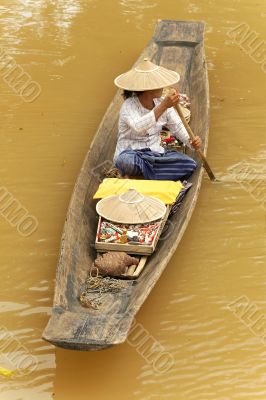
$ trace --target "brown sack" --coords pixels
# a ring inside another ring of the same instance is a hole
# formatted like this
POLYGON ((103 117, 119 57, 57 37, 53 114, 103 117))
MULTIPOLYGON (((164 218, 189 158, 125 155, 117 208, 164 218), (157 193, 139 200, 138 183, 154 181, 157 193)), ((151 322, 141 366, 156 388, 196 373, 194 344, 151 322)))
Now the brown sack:
POLYGON ((108 252, 97 257, 93 266, 97 268, 100 275, 118 276, 125 273, 127 267, 134 265, 138 265, 139 261, 137 258, 129 256, 126 252, 108 252))

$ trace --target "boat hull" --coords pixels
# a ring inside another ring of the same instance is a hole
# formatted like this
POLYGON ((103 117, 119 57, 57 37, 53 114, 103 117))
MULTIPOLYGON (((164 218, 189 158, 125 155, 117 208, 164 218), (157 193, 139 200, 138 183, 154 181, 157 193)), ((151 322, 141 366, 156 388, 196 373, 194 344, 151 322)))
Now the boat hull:
MULTIPOLYGON (((80 290, 86 279, 89 268, 96 256, 94 245, 97 219, 93 197, 100 181, 103 170, 111 166, 117 138, 117 127, 119 112, 122 102, 121 91, 118 91, 105 114, 84 161, 72 195, 62 237, 60 255, 57 268, 54 302, 51 317, 43 334, 43 338, 57 346, 69 349, 82 350, 100 350, 126 341, 136 314, 163 272, 176 249, 186 229, 196 204, 203 177, 203 171, 196 153, 192 155, 199 165, 190 180, 194 184, 185 197, 179 210, 170 220, 168 232, 159 241, 155 252, 149 258, 141 275, 134 281, 126 281, 126 288, 118 293, 106 293, 99 311, 82 307, 79 301, 80 290)), ((206 154, 208 143, 209 113, 209 92, 203 40, 204 22, 163 20, 158 22, 152 39, 137 61, 147 57, 153 62, 180 73, 179 91, 188 94, 191 100, 191 118, 190 125, 195 134, 201 136, 203 153, 206 154)))

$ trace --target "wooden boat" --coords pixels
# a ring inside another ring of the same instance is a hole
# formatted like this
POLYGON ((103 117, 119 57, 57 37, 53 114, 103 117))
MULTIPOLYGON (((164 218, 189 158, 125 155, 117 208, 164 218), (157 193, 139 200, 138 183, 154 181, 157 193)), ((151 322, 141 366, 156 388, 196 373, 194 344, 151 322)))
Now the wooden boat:
MULTIPOLYGON (((97 219, 95 208, 96 202, 92 198, 99 184, 100 170, 109 165, 107 160, 112 160, 116 143, 118 115, 122 102, 121 92, 118 91, 104 116, 84 161, 74 189, 66 219, 62 238, 60 255, 57 268, 55 294, 51 317, 43 334, 43 338, 57 346, 69 349, 86 350, 99 350, 125 341, 135 315, 140 308, 159 278, 177 247, 189 222, 197 200, 204 170, 199 166, 191 178, 193 185, 183 201, 180 209, 172 218, 173 231, 167 240, 160 240, 154 253, 149 257, 141 275, 135 280, 127 280, 125 289, 117 293, 108 293, 105 305, 98 310, 82 307, 79 300, 80 289, 87 276, 89 267, 95 259, 96 253, 94 247, 97 219)), ((152 39, 137 61, 147 57, 153 62, 179 72, 181 76, 179 87, 180 92, 187 93, 191 100, 191 118, 190 125, 193 131, 202 138, 202 150, 206 154, 208 139, 208 123, 209 103, 208 82, 203 40, 204 22, 163 20, 158 22, 152 39)))

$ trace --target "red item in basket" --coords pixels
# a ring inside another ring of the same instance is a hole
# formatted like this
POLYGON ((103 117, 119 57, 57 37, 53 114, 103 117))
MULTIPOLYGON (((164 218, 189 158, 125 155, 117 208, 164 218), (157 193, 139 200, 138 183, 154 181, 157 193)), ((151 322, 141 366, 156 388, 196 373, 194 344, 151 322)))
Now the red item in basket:
POLYGON ((163 142, 166 143, 170 143, 175 141, 176 139, 176 138, 172 136, 164 139, 163 138, 163 142))

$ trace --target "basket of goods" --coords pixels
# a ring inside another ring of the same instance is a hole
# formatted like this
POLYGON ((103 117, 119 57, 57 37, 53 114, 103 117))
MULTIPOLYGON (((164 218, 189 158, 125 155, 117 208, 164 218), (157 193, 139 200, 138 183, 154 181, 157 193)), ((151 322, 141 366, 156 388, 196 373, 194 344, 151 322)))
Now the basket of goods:
POLYGON ((183 146, 181 142, 173 135, 167 130, 163 130, 160 132, 161 146, 166 150, 171 150, 182 151, 183 153, 183 146))
POLYGON ((128 191, 119 195, 110 196, 103 199, 98 202, 96 208, 99 218, 95 244, 95 248, 100 252, 111 251, 123 251, 132 254, 148 255, 153 253, 167 218, 169 210, 162 201, 153 197, 144 195, 138 192, 134 189, 129 189, 128 191))

